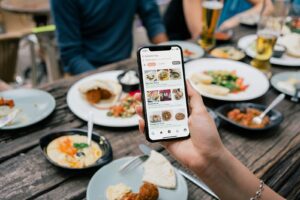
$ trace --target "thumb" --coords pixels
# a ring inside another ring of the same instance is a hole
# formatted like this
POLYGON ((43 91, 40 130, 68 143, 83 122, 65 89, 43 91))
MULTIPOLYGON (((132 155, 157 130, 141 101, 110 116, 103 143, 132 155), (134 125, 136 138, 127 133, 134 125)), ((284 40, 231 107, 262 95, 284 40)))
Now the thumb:
POLYGON ((188 95, 190 99, 190 100, 189 104, 192 110, 192 112, 197 112, 198 114, 198 112, 202 113, 202 112, 206 111, 206 108, 203 102, 202 98, 194 89, 191 85, 189 81, 187 81, 187 89, 188 95))

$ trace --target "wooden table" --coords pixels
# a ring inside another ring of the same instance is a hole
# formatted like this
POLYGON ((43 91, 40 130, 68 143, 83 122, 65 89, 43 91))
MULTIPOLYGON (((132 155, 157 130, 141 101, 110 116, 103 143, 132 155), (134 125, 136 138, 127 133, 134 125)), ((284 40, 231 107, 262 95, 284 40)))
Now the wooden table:
MULTIPOLYGON (((102 67, 95 71, 68 79, 58 81, 40 88, 49 92, 55 97, 57 105, 55 111, 47 118, 34 126, 10 132, 0 132, 0 199, 24 200, 25 199, 51 199, 55 200, 68 199, 85 199, 87 185, 94 172, 83 174, 72 173, 58 169, 46 161, 38 145, 39 138, 47 134, 52 131, 63 130, 73 128, 82 128, 86 129, 86 122, 82 121, 72 114, 66 103, 66 97, 68 90, 73 83, 81 78, 90 74, 109 70, 134 68, 136 65, 136 60, 128 60, 102 67)), ((220 134, 223 142, 230 151, 268 185, 285 197, 289 199, 300 199, 300 106, 286 99, 276 108, 284 114, 285 119, 279 128, 263 136, 255 135, 243 135, 239 131, 226 126, 220 127, 220 134)), ((147 143, 143 136, 138 134, 138 128, 119 129, 96 126, 94 131, 108 138, 112 145, 115 159, 130 155, 139 155, 138 144, 143 143, 147 143)), ((212 199, 211 197, 188 181, 189 197, 190 200, 202 199, 212 199)), ((266 94, 253 102, 266 104, 273 100, 278 94, 272 87, 266 94)), ((256 31, 241 27, 236 30, 235 37, 236 39, 243 35, 256 31)), ((224 103, 211 100, 205 98, 205 103, 213 108, 224 103)), ((175 165, 179 165, 157 144, 152 146, 166 155, 175 165)), ((290 68, 278 67, 274 67, 272 72, 276 73, 285 70, 293 70, 290 68)))

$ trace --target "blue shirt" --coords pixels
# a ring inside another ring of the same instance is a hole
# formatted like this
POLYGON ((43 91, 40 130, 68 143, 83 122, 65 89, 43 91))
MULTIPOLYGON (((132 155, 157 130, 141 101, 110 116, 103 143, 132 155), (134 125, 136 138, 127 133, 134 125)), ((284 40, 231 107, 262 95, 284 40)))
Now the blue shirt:
POLYGON ((230 18, 234 16, 251 8, 252 8, 253 5, 247 0, 224 0, 224 4, 220 18, 218 24, 220 25, 225 21, 230 18))
POLYGON ((132 33, 134 17, 136 13, 140 16, 143 24, 147 30, 149 38, 152 38, 158 34, 165 31, 162 21, 160 17, 158 8, 155 0, 51 0, 51 6, 57 30, 57 35, 61 56, 64 66, 64 70, 72 74, 76 74, 91 70, 102 65, 121 60, 130 57, 133 43, 132 33))

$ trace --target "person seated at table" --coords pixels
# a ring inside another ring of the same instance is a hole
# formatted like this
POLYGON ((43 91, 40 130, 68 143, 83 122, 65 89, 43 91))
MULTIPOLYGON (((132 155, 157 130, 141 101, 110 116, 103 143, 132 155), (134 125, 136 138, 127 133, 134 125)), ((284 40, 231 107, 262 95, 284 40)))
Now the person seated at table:
POLYGON ((167 40, 163 23, 161 19, 157 5, 155 0, 128 0, 124 1, 98 0, 91 0, 87 1, 77 0, 51 0, 51 7, 57 30, 58 43, 65 72, 72 74, 76 74, 95 69, 100 66, 130 57, 133 44, 132 33, 133 22, 136 14, 138 14, 147 30, 148 36, 153 43, 159 43, 167 40))
MULTIPOLYGON (((169 5, 165 13, 164 17, 164 21, 169 39, 172 40, 186 40, 191 38, 194 39, 198 38, 200 36, 202 28, 202 11, 201 4, 203 0, 172 0, 169 5)), ((223 3, 224 3, 221 15, 219 20, 218 27, 220 30, 224 30, 232 28, 239 24, 239 19, 244 16, 253 15, 259 15, 263 4, 263 0, 224 0, 223 3)), ((267 9, 265 14, 268 14, 272 9, 272 0, 267 0, 266 3, 267 9)))
MULTIPOLYGON (((188 120, 191 137, 189 139, 164 142, 162 144, 174 158, 182 164, 190 169, 212 189, 217 194, 220 199, 236 200, 251 199, 258 193, 258 197, 253 199, 268 200, 279 200, 284 199, 267 186, 243 165, 239 160, 235 158, 223 144, 220 138, 218 131, 214 122, 207 111, 201 97, 191 86, 188 81, 187 86, 188 94, 190 101, 190 115, 188 120)), ((141 133, 143 133, 145 125, 144 120, 140 118, 139 123, 139 128, 141 133)), ((137 106, 136 110, 139 115, 142 116, 142 106, 137 106)), ((136 93, 135 98, 141 100, 141 95, 136 93)))

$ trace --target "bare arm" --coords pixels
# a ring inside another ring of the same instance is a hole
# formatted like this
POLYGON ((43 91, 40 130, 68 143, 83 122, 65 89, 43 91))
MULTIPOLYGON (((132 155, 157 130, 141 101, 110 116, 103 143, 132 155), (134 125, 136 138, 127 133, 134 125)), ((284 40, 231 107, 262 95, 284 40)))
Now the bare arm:
MULTIPOLYGON (((258 191, 260 183, 259 179, 226 149, 221 140, 217 129, 213 120, 209 115, 204 105, 200 95, 188 84, 188 93, 190 101, 191 114, 188 119, 191 136, 189 139, 185 140, 166 142, 163 143, 164 146, 175 159, 192 170, 223 200, 234 200, 249 199, 255 196, 256 191, 258 191)), ((260 200, 282 200, 283 198, 265 185, 260 200)), ((144 120, 140 119, 139 124, 140 132, 144 132, 144 120)), ((140 106, 135 109, 139 115, 142 116, 142 107, 140 106)), ((136 98, 140 99, 141 95, 136 95, 136 98)))
POLYGON ((183 9, 186 23, 193 40, 194 39, 196 38, 200 35, 202 28, 202 21, 201 19, 202 17, 201 0, 183 0, 183 9))
POLYGON ((158 7, 155 1, 156 0, 139 0, 138 3, 138 7, 137 11, 141 19, 143 24, 147 30, 148 36, 152 43, 156 44, 167 41, 168 39, 165 32, 166 32, 160 15, 158 7))
MULTIPOLYGON (((249 2, 253 4, 253 7, 243 12, 232 17, 221 24, 220 29, 223 30, 229 29, 239 25, 239 21, 241 17, 243 17, 253 15, 259 15, 262 9, 263 4, 263 0, 249 0, 249 2)), ((266 0, 266 8, 264 13, 262 14, 267 15, 268 15, 272 13, 273 9, 273 5, 271 0, 266 0)))
POLYGON ((151 38, 151 42, 155 44, 157 44, 168 41, 168 38, 166 34, 165 33, 161 33, 151 38))
MULTIPOLYGON (((193 166, 193 170, 198 176, 202 178, 205 183, 222 199, 226 200, 241 199, 249 199, 255 196, 256 191, 258 191, 260 184, 260 180, 250 171, 225 148, 219 152, 219 155, 215 158, 208 158, 204 163, 193 166)), ((264 189, 261 196, 261 200, 281 200, 284 199, 272 190, 266 185, 264 185, 264 189)))

